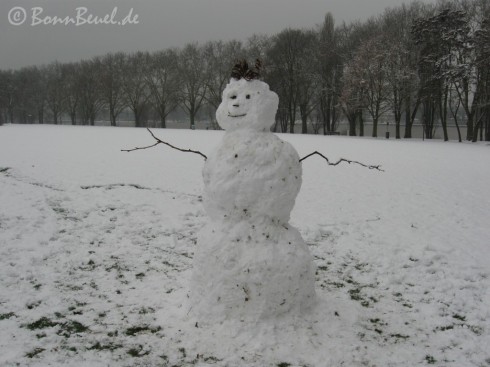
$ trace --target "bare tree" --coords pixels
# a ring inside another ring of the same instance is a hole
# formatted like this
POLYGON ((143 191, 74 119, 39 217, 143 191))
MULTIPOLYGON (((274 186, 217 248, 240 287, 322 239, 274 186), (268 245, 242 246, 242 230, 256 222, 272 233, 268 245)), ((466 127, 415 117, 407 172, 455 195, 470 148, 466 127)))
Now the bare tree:
POLYGON ((379 34, 379 21, 373 17, 364 23, 356 22, 347 25, 345 23, 336 29, 337 39, 336 47, 340 60, 340 67, 342 70, 339 86, 340 96, 339 104, 349 123, 349 135, 356 136, 356 126, 359 122, 359 135, 364 137, 364 121, 363 116, 366 105, 366 86, 367 82, 362 74, 362 66, 360 66, 359 53, 360 47, 368 40, 379 34))
POLYGON ((179 99, 179 104, 189 115, 191 129, 195 129, 195 119, 198 112, 202 106, 207 92, 209 74, 207 70, 207 66, 202 47, 195 44, 187 44, 179 54, 178 59, 178 67, 180 84, 179 99))
MULTIPOLYGON (((452 84, 459 76, 463 77, 455 84, 457 92, 468 96, 471 92, 468 87, 469 69, 459 66, 468 65, 467 61, 472 53, 469 36, 470 30, 465 11, 453 9, 448 7, 431 16, 427 16, 417 19, 414 24, 412 30, 413 39, 420 49, 419 73, 423 86, 422 90, 423 94, 424 118, 426 134, 431 138, 436 111, 438 112, 444 135, 444 140, 448 141, 447 123, 449 92, 452 84)), ((467 127, 468 139, 472 139, 473 127, 473 114, 470 110, 466 98, 462 95, 463 106, 468 115, 467 127)))
MULTIPOLYGON (((485 14, 485 16, 480 29, 475 35, 475 41, 477 53, 476 64, 480 71, 479 80, 481 90, 480 94, 479 109, 479 118, 475 130, 479 128, 480 130, 480 140, 483 140, 483 134, 485 135, 484 139, 490 142, 490 45, 490 12, 487 7, 485 14)), ((473 141, 476 141, 477 133, 473 134, 473 141)))
MULTIPOLYGON (((346 99, 355 97, 360 103, 357 108, 366 108, 372 119, 373 127, 372 136, 377 138, 377 131, 379 119, 389 108, 387 101, 388 95, 386 65, 386 56, 383 51, 383 43, 380 37, 376 37, 366 41, 360 46, 347 71, 348 75, 344 87, 349 90, 344 94, 344 104, 347 104, 346 99)), ((353 111, 347 112, 352 115, 353 111)), ((363 112, 357 111, 358 115, 363 112)))
POLYGON ((150 101, 159 115, 162 128, 166 128, 166 118, 178 105, 179 78, 178 71, 178 51, 174 49, 169 49, 163 51, 157 52, 151 55, 148 71, 146 74, 146 79, 150 89, 150 101))
POLYGON ((298 77, 298 103, 302 127, 302 133, 305 134, 309 132, 307 128, 311 113, 316 109, 319 103, 318 89, 320 88, 321 83, 317 73, 316 72, 316 59, 315 61, 318 40, 316 32, 311 31, 305 31, 303 52, 301 56, 301 71, 298 77))
POLYGON ((64 83, 63 76, 62 65, 58 62, 54 62, 49 64, 45 70, 47 80, 46 83, 46 104, 52 115, 54 124, 58 124, 60 120, 64 102, 66 96, 64 91, 63 84, 64 83))
POLYGON ((96 57, 91 60, 80 62, 80 108, 82 124, 86 125, 89 124, 93 126, 97 115, 104 105, 101 95, 101 80, 100 76, 101 72, 101 59, 96 57))
POLYGON ((109 114, 111 126, 117 126, 117 118, 127 105, 123 88, 123 83, 127 56, 121 52, 118 53, 112 53, 108 54, 101 59, 101 77, 100 82, 101 98, 109 110, 109 114))
MULTIPOLYGON (((343 84, 342 93, 339 100, 342 110, 348 121, 349 125, 349 136, 357 136, 357 131, 356 127, 358 119, 362 116, 362 110, 364 107, 364 85, 365 83, 358 73, 359 71, 354 64, 354 60, 346 64, 343 79, 343 84)), ((364 136, 363 125, 361 122, 360 127, 361 129, 360 136, 364 136)))
POLYGON ((14 123, 14 110, 17 102, 16 99, 16 92, 14 72, 11 70, 3 72, 3 75, 1 79, 1 83, 0 94, 2 97, 2 103, 4 107, 5 115, 5 119, 7 122, 14 123))
POLYGON ((147 111, 150 94, 150 89, 147 82, 147 78, 150 61, 149 62, 150 57, 148 53, 138 52, 129 56, 126 61, 123 82, 123 88, 126 100, 129 107, 132 111, 134 115, 136 127, 145 127, 147 122, 143 121, 147 111))
POLYGON ((32 104, 32 90, 30 87, 31 79, 33 75, 32 68, 24 68, 15 71, 13 75, 14 79, 14 90, 15 106, 14 110, 15 118, 16 122, 24 124, 31 123, 33 119, 32 118, 33 105, 32 104))
POLYGON ((319 32, 319 40, 317 50, 317 71, 319 79, 319 110, 321 114, 323 130, 324 135, 329 134, 335 131, 337 127, 339 98, 341 93, 340 87, 343 68, 341 64, 341 59, 338 48, 339 36, 339 31, 335 29, 335 23, 332 13, 327 13, 325 17, 324 22, 319 32))
POLYGON ((46 92, 47 84, 46 67, 32 67, 32 76, 31 85, 30 85, 32 93, 31 92, 32 103, 35 109, 33 113, 37 115, 37 119, 39 124, 44 124, 44 116, 46 105, 46 92))
POLYGON ((413 18, 419 14, 423 9, 419 3, 414 2, 408 6, 404 4, 399 7, 385 10, 382 19, 382 28, 384 44, 384 51, 386 55, 386 67, 388 87, 389 89, 388 99, 395 121, 397 139, 401 139, 401 121, 403 113, 405 113, 405 138, 411 138, 411 132, 413 123, 420 103, 417 98, 418 84, 416 50, 411 38, 411 28, 413 18))
MULTIPOLYGON (((304 115, 306 118, 313 109, 307 107, 305 100, 311 92, 310 85, 313 79, 305 61, 308 57, 312 57, 310 47, 315 36, 313 32, 294 29, 287 29, 277 34, 273 39, 272 47, 269 50, 267 58, 270 64, 271 72, 269 76, 282 101, 282 105, 287 109, 289 124, 289 132, 294 134, 294 127, 301 96, 303 94, 303 99, 304 115)), ((302 130, 305 133, 305 127, 303 123, 302 130)))
POLYGON ((76 63, 68 63, 62 65, 63 83, 63 87, 65 91, 64 109, 70 116, 71 121, 72 125, 77 125, 77 112, 79 108, 81 90, 80 79, 80 72, 80 64, 76 63))

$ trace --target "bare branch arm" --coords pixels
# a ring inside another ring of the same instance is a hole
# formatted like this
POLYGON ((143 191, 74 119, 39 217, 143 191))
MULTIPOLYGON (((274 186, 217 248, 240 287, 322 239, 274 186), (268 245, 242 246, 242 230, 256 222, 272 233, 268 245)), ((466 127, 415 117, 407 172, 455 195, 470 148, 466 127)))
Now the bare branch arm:
POLYGON ((154 144, 149 146, 143 147, 137 147, 132 149, 128 149, 122 150, 120 151, 126 152, 130 152, 138 150, 142 150, 152 148, 160 144, 163 144, 168 146, 176 150, 183 152, 187 152, 197 154, 201 156, 206 160, 207 160, 207 156, 202 153, 202 152, 189 149, 182 149, 174 146, 169 143, 168 143, 157 138, 149 128, 147 128, 148 131, 151 135, 157 142, 154 144))
POLYGON ((304 157, 300 159, 300 163, 301 162, 314 155, 318 155, 325 159, 328 165, 335 166, 339 165, 341 162, 345 162, 351 164, 356 164, 360 165, 369 169, 373 169, 384 172, 385 171, 380 168, 382 166, 378 165, 367 165, 360 162, 346 159, 342 158, 338 160, 339 161, 333 163, 325 156, 317 151, 311 153, 304 157))
MULTIPOLYGON (((132 152, 138 150, 150 149, 160 144, 166 145, 178 151, 192 153, 202 156, 206 161, 208 157, 199 151, 188 149, 182 149, 174 146, 167 142, 163 141, 155 136, 151 130, 147 128, 148 131, 151 135, 157 142, 149 146, 142 147, 138 147, 131 149, 125 149, 120 151, 127 152, 132 152)), ((318 155, 325 159, 328 165, 335 166, 339 165, 342 161, 351 164, 356 164, 360 165, 369 169, 373 169, 384 172, 380 167, 380 165, 367 165, 360 162, 346 159, 342 158, 337 161, 332 163, 327 157, 317 151, 315 151, 300 159, 299 162, 301 162, 314 155, 318 155)))

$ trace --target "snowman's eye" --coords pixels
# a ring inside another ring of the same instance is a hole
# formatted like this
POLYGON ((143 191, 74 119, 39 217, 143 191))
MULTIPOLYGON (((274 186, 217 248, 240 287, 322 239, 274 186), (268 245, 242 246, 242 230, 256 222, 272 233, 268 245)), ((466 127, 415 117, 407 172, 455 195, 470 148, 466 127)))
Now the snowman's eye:
POLYGON ((233 95, 229 98, 234 99, 238 98, 237 97, 236 95, 233 95))
POLYGON ((249 93, 247 96, 246 94, 246 99, 250 99, 251 97, 249 93))

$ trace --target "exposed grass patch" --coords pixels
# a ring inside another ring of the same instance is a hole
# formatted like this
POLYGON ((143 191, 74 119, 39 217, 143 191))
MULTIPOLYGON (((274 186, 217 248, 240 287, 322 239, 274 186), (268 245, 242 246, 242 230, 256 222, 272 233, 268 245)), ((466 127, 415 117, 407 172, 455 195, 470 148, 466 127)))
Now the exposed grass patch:
POLYGON ((145 308, 147 307, 142 307, 138 313, 141 314, 150 314, 155 313, 155 309, 151 307, 145 308))
POLYGON ((46 317, 43 317, 38 320, 32 323, 24 325, 27 329, 32 330, 36 330, 54 327, 60 324, 56 322, 54 322, 50 319, 46 317))
POLYGON ((42 348, 37 348, 32 351, 25 354, 27 355, 24 355, 28 358, 33 358, 44 351, 46 350, 42 348))
POLYGON ((12 318, 13 317, 17 317, 15 313, 11 312, 10 313, 0 314, 0 321, 12 318))
POLYGON ((127 355, 128 354, 133 357, 142 357, 149 354, 150 353, 149 349, 148 351, 143 351, 143 347, 142 345, 138 345, 138 347, 132 348, 127 351, 127 355))
POLYGON ((208 362, 216 363, 220 361, 222 361, 222 360, 212 356, 208 356, 210 357, 204 357, 203 361, 208 362))
POLYGON ((436 327, 434 330, 434 332, 439 331, 444 331, 453 330, 455 325, 446 325, 448 326, 444 326, 436 327))
POLYGON ((60 330, 56 333, 59 335, 68 338, 73 334, 83 333, 89 331, 89 328, 79 322, 70 320, 70 321, 64 323, 60 325, 60 330))
POLYGON ((464 316, 462 316, 458 314, 454 314, 453 317, 453 318, 458 320, 464 322, 466 321, 466 317, 464 316))
POLYGON ((405 335, 397 333, 398 334, 390 334, 390 337, 393 338, 404 340, 406 340, 410 338, 408 335, 405 335))
MULTIPOLYGON (((352 300, 360 302, 361 306, 368 308, 370 306, 370 302, 361 296, 361 289, 359 288, 354 288, 356 289, 352 289, 348 292, 352 300)), ((374 301, 377 301, 373 299, 371 299, 374 301)))
POLYGON ((360 288, 355 288, 357 289, 353 289, 349 290, 349 294, 352 300, 358 301, 362 301, 363 299, 360 294, 361 290, 360 288))
POLYGON ((123 345, 119 344, 110 343, 106 344, 102 344, 99 342, 97 342, 97 343, 86 349, 91 350, 96 350, 100 351, 107 350, 113 351, 117 349, 123 348, 123 345))
POLYGON ((183 358, 186 358, 187 354, 186 356, 186 349, 184 348, 180 348, 178 349, 180 353, 182 353, 183 358))
POLYGON ((41 305, 42 302, 41 301, 37 301, 37 302, 30 303, 26 305, 27 309, 31 310, 35 308, 36 308, 41 305))
POLYGON ((426 355, 425 360, 428 364, 435 364, 437 361, 434 357, 430 355, 426 355))
POLYGON ((147 325, 142 325, 144 326, 137 326, 129 328, 125 331, 125 334, 129 336, 133 336, 140 333, 146 332, 150 332, 153 334, 161 330, 161 327, 151 327, 147 325))

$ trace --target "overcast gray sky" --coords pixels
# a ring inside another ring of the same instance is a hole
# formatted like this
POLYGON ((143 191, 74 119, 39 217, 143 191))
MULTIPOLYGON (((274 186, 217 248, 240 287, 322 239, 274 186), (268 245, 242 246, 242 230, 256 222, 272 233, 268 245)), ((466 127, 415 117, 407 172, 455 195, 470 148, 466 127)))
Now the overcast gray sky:
POLYGON ((17 68, 29 65, 45 64, 55 60, 63 61, 72 61, 118 51, 156 50, 171 47, 180 47, 189 42, 204 42, 212 40, 246 39, 255 33, 274 34, 288 27, 309 28, 322 23, 325 14, 329 11, 333 14, 336 22, 364 19, 380 13, 387 7, 393 7, 409 1, 403 0, 138 0, 0 0, 0 69, 17 68), (139 24, 111 25, 81 25, 67 24, 48 25, 42 24, 32 26, 32 22, 39 22, 47 17, 72 18, 76 21, 77 7, 86 7, 89 11, 79 19, 83 21, 90 14, 100 17, 111 14, 116 6, 118 14, 113 18, 117 23, 130 13, 131 7, 133 18, 137 14, 139 24), (41 7, 43 12, 33 19, 34 7, 41 7), (25 21, 20 25, 12 25, 23 21, 25 15, 25 21))

